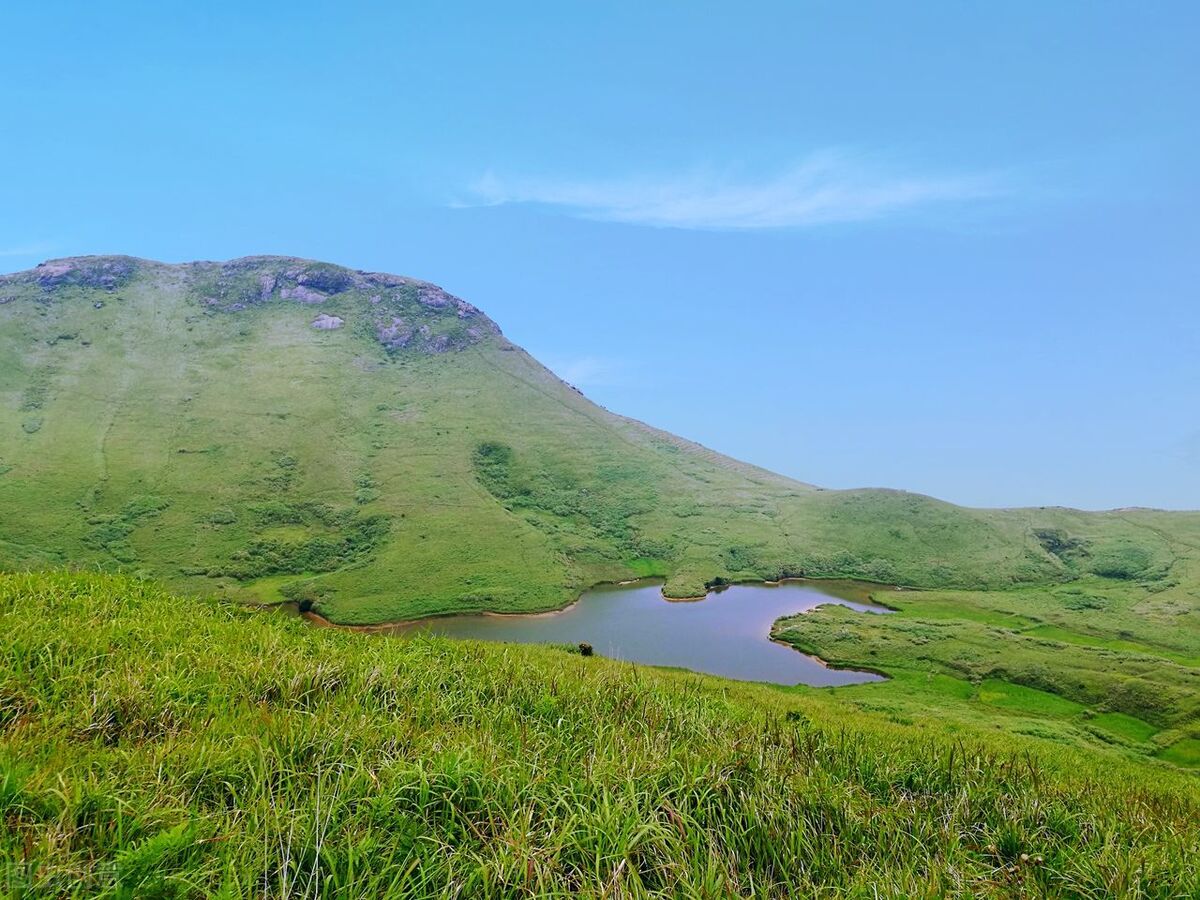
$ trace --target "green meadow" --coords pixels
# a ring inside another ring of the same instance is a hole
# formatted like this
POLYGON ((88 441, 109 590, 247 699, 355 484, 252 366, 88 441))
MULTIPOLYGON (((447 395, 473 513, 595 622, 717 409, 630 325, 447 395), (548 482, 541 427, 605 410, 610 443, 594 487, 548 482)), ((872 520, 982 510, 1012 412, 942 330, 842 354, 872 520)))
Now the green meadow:
MULTIPOLYGON (((833 605, 775 623, 774 637, 834 664, 880 670, 893 677, 889 683, 838 688, 838 696, 866 710, 887 713, 898 721, 910 721, 934 713, 965 726, 1022 734, 1066 745, 1113 751, 1134 758, 1154 757, 1193 767, 1198 763, 1190 749, 1200 735, 1200 647, 1193 587, 1114 583, 1110 579, 1082 578, 1067 584, 982 592, 886 591, 878 595, 898 612, 885 616, 862 616, 833 605)), ((1194 570, 1191 558, 1176 562, 1180 576, 1194 570)))

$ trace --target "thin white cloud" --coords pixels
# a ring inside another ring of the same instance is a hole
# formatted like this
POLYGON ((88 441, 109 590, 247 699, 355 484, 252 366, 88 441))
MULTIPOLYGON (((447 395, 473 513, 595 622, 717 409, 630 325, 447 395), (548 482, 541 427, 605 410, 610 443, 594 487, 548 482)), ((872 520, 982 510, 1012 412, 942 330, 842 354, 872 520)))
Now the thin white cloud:
POLYGON ((826 151, 812 155, 779 173, 755 179, 705 171, 664 178, 637 177, 600 180, 561 180, 537 178, 506 178, 490 172, 470 187, 471 199, 455 205, 534 204, 558 208, 577 217, 650 226, 691 229, 726 230, 777 229, 872 221, 912 213, 918 210, 997 197, 1004 192, 999 177, 983 175, 924 175, 903 173, 844 152, 826 151))
POLYGON ((571 357, 557 357, 549 356, 547 360, 548 367, 566 382, 580 388, 610 387, 627 385, 629 381, 628 367, 622 360, 593 356, 571 357))

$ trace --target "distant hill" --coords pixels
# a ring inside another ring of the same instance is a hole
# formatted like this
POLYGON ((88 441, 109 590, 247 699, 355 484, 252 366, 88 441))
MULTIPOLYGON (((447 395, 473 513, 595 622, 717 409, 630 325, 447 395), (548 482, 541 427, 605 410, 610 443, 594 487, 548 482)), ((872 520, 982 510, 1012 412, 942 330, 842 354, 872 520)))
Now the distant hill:
POLYGON ((824 491, 737 461, 597 406, 508 340, 481 310, 427 282, 293 258, 265 257, 174 265, 114 256, 55 260, 0 280, 0 568, 95 567, 153 574, 181 590, 268 601, 305 600, 338 622, 371 622, 462 610, 534 610, 562 606, 593 582, 660 574, 671 596, 692 596, 719 582, 797 575, 848 577, 913 586, 983 589, 1066 581, 1085 575, 1158 586, 1152 602, 1167 608, 1200 580, 1190 562, 1200 514, 1131 510, 1092 514, 1062 509, 974 510, 891 490, 824 491))

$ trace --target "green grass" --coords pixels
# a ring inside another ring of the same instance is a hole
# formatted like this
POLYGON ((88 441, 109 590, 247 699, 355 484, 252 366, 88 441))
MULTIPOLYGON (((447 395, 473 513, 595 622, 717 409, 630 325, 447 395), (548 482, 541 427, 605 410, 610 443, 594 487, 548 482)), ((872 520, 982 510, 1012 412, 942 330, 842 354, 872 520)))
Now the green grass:
MULTIPOLYGON (((933 716, 906 725, 843 701, 841 692, 783 690, 634 666, 547 648, 377 637, 309 627, 299 619, 173 596, 151 583, 116 576, 54 574, 0 576, 0 843, 7 894, 18 897, 447 896, 722 897, 737 896, 1184 897, 1199 892, 1200 782, 1153 761, 1136 764, 1019 735, 960 729, 933 716)), ((951 697, 958 680, 933 674, 925 679, 939 696, 951 697)))
MULTIPOLYGON (((284 575, 265 576, 245 583, 247 599, 254 603, 267 604, 274 604, 287 603, 290 599, 281 592, 282 588, 288 585, 303 584, 305 575, 288 574, 284 575)), ((307 577, 315 577, 315 573, 307 573, 307 577)))
POLYGON ((666 566, 662 560, 646 558, 635 558, 626 561, 629 570, 635 578, 646 578, 661 577, 666 574, 666 566))
MULTIPOLYGON (((1200 647, 1195 606, 1185 589, 1155 585, 1114 585, 1107 579, 1084 578, 1070 584, 983 592, 883 592, 878 595, 899 611, 889 616, 860 615, 841 607, 827 607, 776 623, 775 637, 835 664, 876 669, 893 676, 890 682, 845 688, 839 695, 867 710, 885 711, 900 722, 933 714, 962 727, 998 729, 1070 746, 1113 749, 1136 758, 1185 759, 1187 754, 1164 754, 1160 748, 1171 739, 1200 736, 1200 667, 1188 664, 1200 647)), ((1195 562, 1182 556, 1174 568, 1184 585, 1191 585, 1195 562)))
POLYGON ((1200 738, 1184 738, 1164 748, 1158 753, 1157 757, 1183 767, 1200 768, 1200 738))
POLYGON ((1092 725, 1110 733, 1134 742, 1144 742, 1150 739, 1158 730, 1152 725, 1134 717, 1121 713, 1103 713, 1095 716, 1089 721, 1092 725))
POLYGON ((1034 715, 1065 718, 1079 714, 1083 709, 1082 705, 1061 697, 1055 694, 995 679, 988 679, 979 685, 976 697, 981 703, 1010 710, 1016 710, 1034 715))
POLYGON ((1168 651, 1150 644, 1077 632, 1057 625, 1038 625, 1024 630, 1026 634, 1064 643, 1161 656, 1194 667, 1200 666, 1200 657, 1189 656, 1168 651))

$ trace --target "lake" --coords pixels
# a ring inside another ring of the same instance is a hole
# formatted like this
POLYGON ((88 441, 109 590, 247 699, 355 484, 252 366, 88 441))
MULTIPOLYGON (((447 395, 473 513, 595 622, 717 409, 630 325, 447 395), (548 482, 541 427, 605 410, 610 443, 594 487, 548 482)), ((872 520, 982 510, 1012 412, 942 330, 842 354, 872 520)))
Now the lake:
POLYGON ((626 585, 606 585, 589 590, 573 605, 559 612, 522 615, 471 614, 433 618, 386 627, 387 633, 406 634, 421 631, 455 638, 524 643, 591 644, 598 655, 650 665, 678 667, 739 680, 795 685, 833 686, 882 680, 882 676, 869 672, 828 668, 820 660, 769 639, 772 624, 779 618, 811 610, 823 604, 839 604, 869 615, 891 611, 868 600, 867 593, 888 589, 843 582, 788 581, 778 584, 735 585, 720 589, 699 600, 675 601, 663 599, 659 583, 640 582, 626 585))

